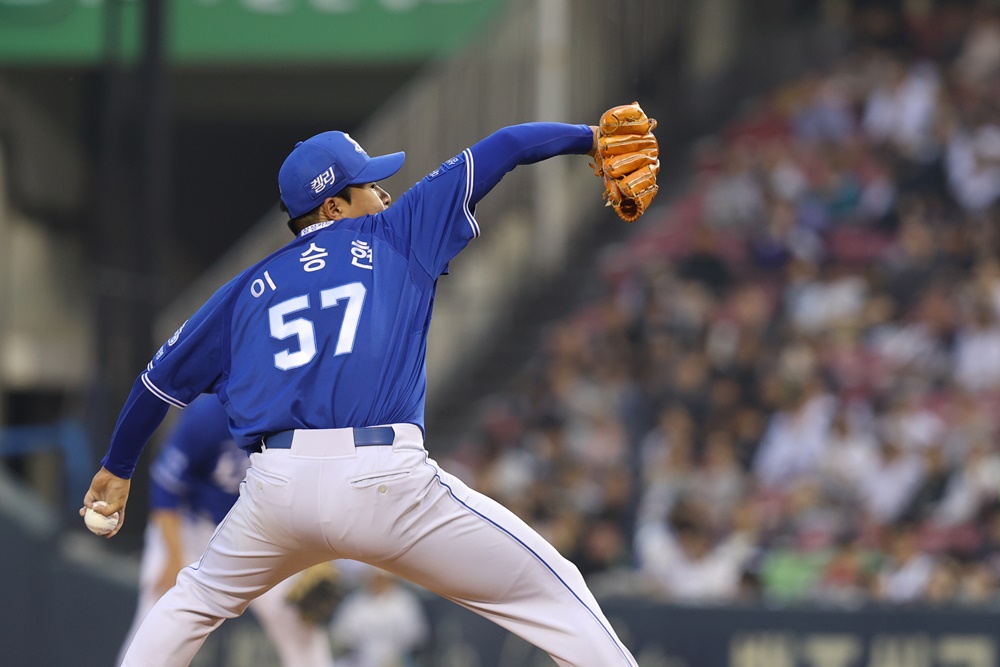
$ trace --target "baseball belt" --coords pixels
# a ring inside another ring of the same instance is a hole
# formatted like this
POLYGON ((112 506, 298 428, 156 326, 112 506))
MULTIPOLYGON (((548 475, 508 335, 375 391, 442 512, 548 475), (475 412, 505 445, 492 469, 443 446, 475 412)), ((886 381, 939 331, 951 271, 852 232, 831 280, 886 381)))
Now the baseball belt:
MULTIPOLYGON (((376 446, 389 446, 393 444, 395 439, 395 430, 390 426, 379 426, 375 427, 357 427, 352 429, 355 447, 376 446)), ((287 430, 278 432, 265 436, 260 443, 256 443, 249 449, 253 453, 257 453, 265 449, 289 449, 292 445, 294 430, 287 430)))

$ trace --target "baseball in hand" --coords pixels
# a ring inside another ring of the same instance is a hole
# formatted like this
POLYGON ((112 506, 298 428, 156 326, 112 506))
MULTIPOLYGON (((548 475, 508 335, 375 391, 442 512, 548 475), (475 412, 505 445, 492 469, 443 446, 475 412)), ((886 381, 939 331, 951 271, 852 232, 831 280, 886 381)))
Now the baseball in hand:
MULTIPOLYGON (((87 508, 84 519, 86 525, 90 531, 98 535, 106 535, 113 531, 117 526, 119 521, 119 513, 117 512, 109 516, 105 516, 95 511, 91 508, 87 508)), ((95 501, 93 506, 105 506, 108 504, 104 501, 95 501)))

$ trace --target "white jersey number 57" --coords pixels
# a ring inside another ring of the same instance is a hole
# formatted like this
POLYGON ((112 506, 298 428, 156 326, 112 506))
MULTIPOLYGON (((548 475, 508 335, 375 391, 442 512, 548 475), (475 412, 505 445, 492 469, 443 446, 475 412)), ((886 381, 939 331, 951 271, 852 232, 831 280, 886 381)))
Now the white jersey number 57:
MULTIPOLYGON (((301 295, 282 302, 271 307, 268 312, 271 338, 282 340, 295 335, 298 339, 298 351, 292 352, 287 349, 274 354, 274 364, 279 369, 285 371, 303 366, 311 361, 316 356, 317 350, 315 326, 312 320, 302 317, 286 320, 287 315, 309 309, 310 303, 308 295, 301 295)), ((366 293, 366 287, 359 281, 320 291, 320 309, 336 307, 342 300, 347 299, 346 309, 337 340, 334 356, 352 353, 366 293)))

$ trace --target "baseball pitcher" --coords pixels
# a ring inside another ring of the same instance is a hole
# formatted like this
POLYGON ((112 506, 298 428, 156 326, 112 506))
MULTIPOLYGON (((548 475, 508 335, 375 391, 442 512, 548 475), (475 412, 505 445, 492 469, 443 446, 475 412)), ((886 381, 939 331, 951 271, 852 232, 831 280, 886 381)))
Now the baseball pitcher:
POLYGON ((635 104, 608 110, 598 126, 537 122, 503 128, 442 163, 395 201, 377 183, 395 173, 405 160, 401 152, 372 158, 344 132, 324 132, 296 145, 278 172, 279 193, 296 239, 226 283, 164 344, 138 378, 120 416, 107 453, 84 499, 85 508, 103 500, 102 515, 118 511, 124 523, 130 477, 142 448, 170 405, 183 408, 202 392, 215 393, 226 407, 235 440, 250 456, 250 466, 236 502, 197 563, 181 570, 176 584, 153 607, 137 631, 122 664, 128 667, 187 666, 210 632, 288 576, 317 563, 342 558, 362 561, 403 577, 488 618, 549 653, 559 665, 581 667, 636 666, 576 568, 524 521, 440 468, 425 448, 424 418, 426 341, 438 278, 447 272, 449 263, 481 230, 475 207, 511 169, 559 155, 591 155, 610 204, 626 220, 640 216, 655 194, 658 165, 652 120, 635 104))

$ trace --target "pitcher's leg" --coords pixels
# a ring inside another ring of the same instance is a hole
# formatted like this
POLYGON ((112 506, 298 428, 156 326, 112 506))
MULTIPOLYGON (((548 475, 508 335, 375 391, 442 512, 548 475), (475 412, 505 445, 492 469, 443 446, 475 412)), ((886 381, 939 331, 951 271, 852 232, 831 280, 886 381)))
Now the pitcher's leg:
POLYGON ((122 662, 126 650, 144 618, 155 603, 158 598, 158 592, 154 590, 159 574, 163 569, 166 561, 166 550, 160 530, 155 524, 151 523, 146 526, 144 537, 144 546, 140 564, 139 587, 136 609, 132 622, 118 653, 116 665, 122 662))
POLYGON ((226 619, 240 615, 252 600, 285 578, 310 565, 330 558, 329 554, 318 555, 287 545, 273 544, 262 538, 263 531, 258 530, 253 504, 241 497, 214 534, 201 560, 183 569, 178 576, 176 585, 160 598, 143 620, 126 653, 122 667, 187 667, 211 631, 226 619))
POLYGON ((258 619, 275 646, 283 667, 333 667, 332 649, 326 627, 303 620, 294 606, 287 602, 286 597, 293 586, 298 575, 294 575, 276 585, 251 603, 250 610, 258 619))
POLYGON ((405 519, 412 528, 425 527, 413 545, 396 559, 376 565, 419 584, 481 614, 549 653, 557 663, 566 667, 636 667, 636 661, 615 634, 577 568, 513 513, 441 470, 427 489, 424 499, 405 519))
MULTIPOLYGON (((161 530, 155 522, 150 522, 146 528, 144 536, 144 546, 140 568, 139 593, 136 612, 132 623, 119 651, 115 664, 120 664, 124 658, 125 653, 141 623, 162 593, 157 587, 167 565, 168 556, 167 547, 161 530)), ((202 517, 183 516, 182 523, 183 563, 193 563, 199 559, 209 542, 216 527, 209 519, 202 517)))

